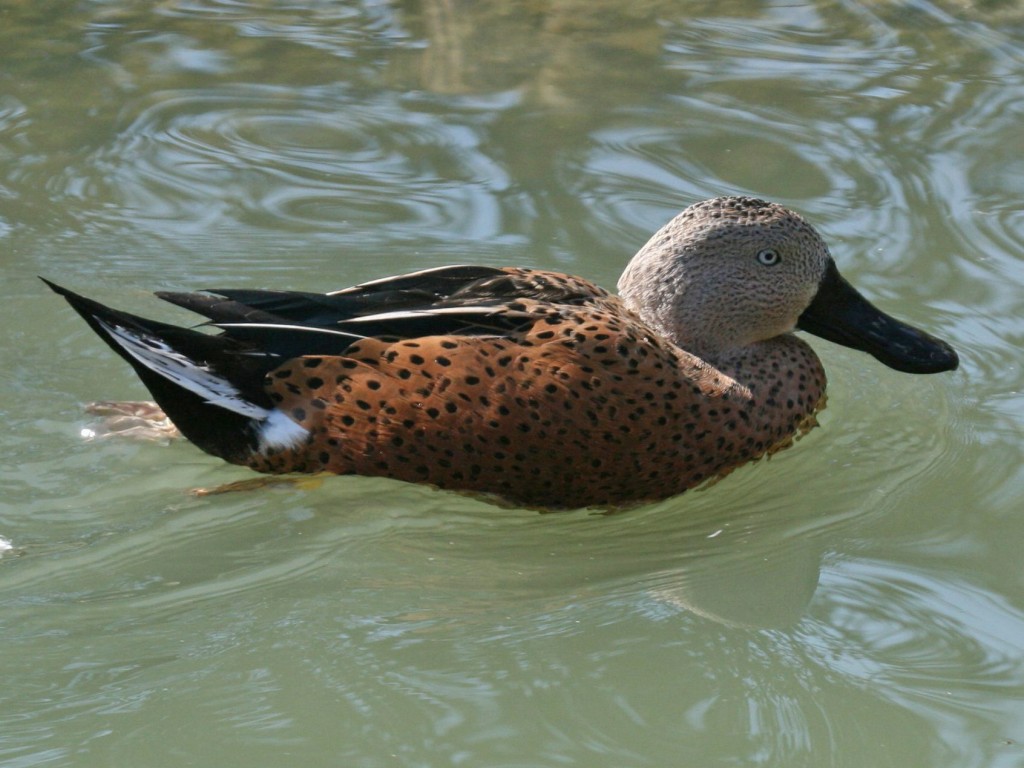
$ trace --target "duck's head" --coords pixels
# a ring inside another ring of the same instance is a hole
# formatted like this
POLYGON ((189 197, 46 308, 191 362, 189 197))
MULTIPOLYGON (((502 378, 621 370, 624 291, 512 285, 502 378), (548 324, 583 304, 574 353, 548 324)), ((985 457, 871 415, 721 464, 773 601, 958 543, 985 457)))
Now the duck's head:
POLYGON ((801 216, 779 205, 748 197, 720 197, 691 205, 657 232, 629 263, 617 286, 624 301, 652 327, 684 349, 713 363, 751 344, 801 329, 843 345, 868 352, 893 369, 914 373, 930 373, 955 369, 959 358, 948 344, 879 311, 841 277, 821 236, 801 216))

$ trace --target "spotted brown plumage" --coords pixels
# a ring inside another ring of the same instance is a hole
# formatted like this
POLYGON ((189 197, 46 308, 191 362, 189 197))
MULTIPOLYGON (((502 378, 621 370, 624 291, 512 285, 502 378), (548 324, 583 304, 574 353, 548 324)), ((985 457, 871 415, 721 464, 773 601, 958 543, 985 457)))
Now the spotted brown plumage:
POLYGON ((162 298, 205 315, 221 333, 212 335, 143 320, 53 286, 138 373, 180 431, 208 452, 264 473, 323 472, 380 476, 497 496, 528 506, 550 508, 618 505, 668 497, 766 454, 812 424, 825 389, 825 372, 810 346, 790 333, 797 326, 870 353, 894 368, 920 373, 954 369, 958 360, 949 345, 877 311, 840 277, 822 239, 802 218, 781 206, 750 198, 719 198, 692 206, 658 232, 628 265, 616 296, 582 278, 540 270, 475 266, 446 267, 378 280, 329 294, 218 289, 202 294, 159 293, 162 298))

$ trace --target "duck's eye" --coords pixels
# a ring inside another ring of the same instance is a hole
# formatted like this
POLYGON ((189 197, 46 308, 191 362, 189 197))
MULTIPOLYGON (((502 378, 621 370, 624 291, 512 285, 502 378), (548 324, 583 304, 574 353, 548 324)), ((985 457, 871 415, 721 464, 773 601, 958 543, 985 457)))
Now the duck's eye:
POLYGON ((757 260, 763 265, 768 266, 772 266, 780 262, 780 254, 775 249, 763 249, 757 253, 757 260))

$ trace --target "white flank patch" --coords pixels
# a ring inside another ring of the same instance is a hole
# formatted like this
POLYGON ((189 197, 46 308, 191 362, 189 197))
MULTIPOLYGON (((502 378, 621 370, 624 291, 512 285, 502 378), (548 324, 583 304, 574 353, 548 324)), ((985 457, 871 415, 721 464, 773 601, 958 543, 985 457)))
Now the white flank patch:
POLYGON ((269 412, 259 432, 259 443, 260 451, 265 453, 269 449, 289 449, 298 447, 308 439, 309 431, 293 420, 279 409, 274 409, 269 412))
POLYGON ((95 318, 125 351, 149 369, 189 391, 202 397, 209 403, 244 416, 261 421, 267 419, 271 411, 245 400, 231 383, 205 366, 200 365, 174 350, 163 341, 153 336, 139 334, 122 327, 109 324, 99 318, 95 318))
POLYGON ((4 553, 13 549, 13 546, 10 541, 0 536, 0 555, 1 557, 4 553))

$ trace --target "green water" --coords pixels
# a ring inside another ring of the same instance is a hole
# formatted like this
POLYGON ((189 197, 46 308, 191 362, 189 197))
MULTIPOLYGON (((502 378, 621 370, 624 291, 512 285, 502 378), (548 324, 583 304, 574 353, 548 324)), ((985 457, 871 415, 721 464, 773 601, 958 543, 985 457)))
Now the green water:
POLYGON ((1024 13, 1015 2, 472 2, 8 2, 0 4, 0 408, 4 426, 0 482, 0 599, 0 767, 31 766, 733 766, 1024 767, 1024 403, 1020 351, 1024 335, 1024 13), (225 286, 328 290, 386 274, 458 262, 529 265, 575 272, 612 287, 630 254, 685 204, 725 193, 753 193, 797 208, 825 234, 845 275, 883 308, 952 341, 962 355, 960 371, 931 377, 903 376, 858 353, 812 339, 832 378, 822 426, 789 450, 701 491, 614 516, 527 513, 382 479, 338 478, 319 486, 194 498, 186 490, 249 477, 185 445, 80 439, 85 401, 146 396, 133 376, 35 276, 41 274, 121 307, 166 320, 187 318, 147 292, 225 286))

